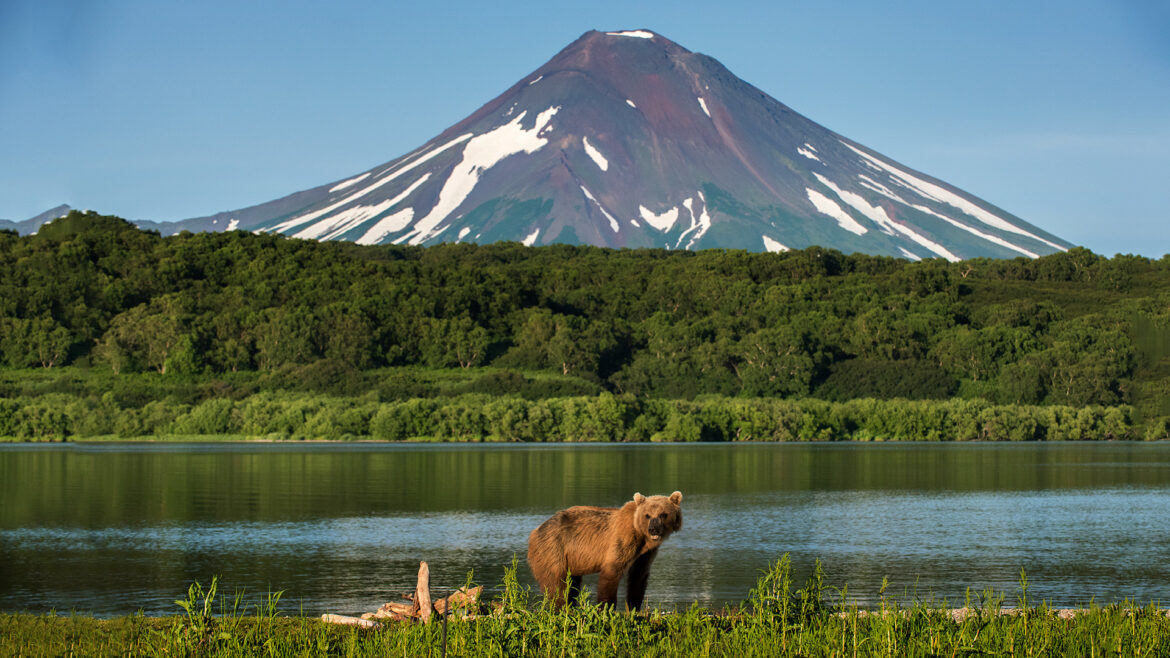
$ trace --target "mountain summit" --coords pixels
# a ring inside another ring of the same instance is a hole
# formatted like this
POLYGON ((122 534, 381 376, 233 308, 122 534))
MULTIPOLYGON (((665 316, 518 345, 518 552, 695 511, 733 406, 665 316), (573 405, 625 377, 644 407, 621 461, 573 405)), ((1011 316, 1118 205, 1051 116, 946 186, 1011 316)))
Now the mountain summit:
POLYGON ((257 206, 178 223, 174 229, 267 231, 308 239, 356 241, 360 244, 518 241, 528 245, 562 243, 678 249, 725 248, 776 251, 818 245, 843 250, 912 258, 1034 257, 1072 246, 971 195, 893 161, 806 118, 734 75, 715 59, 688 50, 649 30, 586 33, 540 68, 414 152, 359 174, 257 206))

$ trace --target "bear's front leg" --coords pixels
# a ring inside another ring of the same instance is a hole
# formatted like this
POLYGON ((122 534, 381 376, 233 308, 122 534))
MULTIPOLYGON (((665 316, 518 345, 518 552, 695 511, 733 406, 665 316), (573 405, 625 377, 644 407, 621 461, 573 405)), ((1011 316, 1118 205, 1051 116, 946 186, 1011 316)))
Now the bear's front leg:
POLYGON ((599 604, 614 607, 616 604, 617 592, 623 572, 611 569, 607 567, 602 569, 599 575, 598 590, 598 595, 597 599, 599 604))
POLYGON ((571 576, 568 591, 567 603, 570 605, 576 604, 581 592, 582 584, 582 576, 571 576))
POLYGON ((655 548, 639 556, 630 567, 627 583, 627 605, 630 610, 637 611, 641 608, 648 582, 650 567, 659 549, 655 548))

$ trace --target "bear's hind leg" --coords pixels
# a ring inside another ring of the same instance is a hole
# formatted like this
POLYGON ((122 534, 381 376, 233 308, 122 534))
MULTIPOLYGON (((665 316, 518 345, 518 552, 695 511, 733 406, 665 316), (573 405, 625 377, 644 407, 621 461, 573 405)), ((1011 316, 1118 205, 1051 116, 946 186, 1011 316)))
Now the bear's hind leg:
POLYGON ((576 599, 580 592, 582 581, 582 576, 573 576, 569 570, 565 568, 560 570, 555 580, 548 584, 541 583, 545 596, 552 601, 556 609, 561 609, 566 603, 571 605, 576 599))

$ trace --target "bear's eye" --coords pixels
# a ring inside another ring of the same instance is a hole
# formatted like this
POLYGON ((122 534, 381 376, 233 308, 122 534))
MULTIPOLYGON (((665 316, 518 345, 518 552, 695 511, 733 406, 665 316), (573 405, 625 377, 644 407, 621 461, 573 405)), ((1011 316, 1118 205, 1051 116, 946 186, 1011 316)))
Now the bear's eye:
POLYGON ((649 519, 650 518, 650 514, 645 514, 645 518, 649 519))

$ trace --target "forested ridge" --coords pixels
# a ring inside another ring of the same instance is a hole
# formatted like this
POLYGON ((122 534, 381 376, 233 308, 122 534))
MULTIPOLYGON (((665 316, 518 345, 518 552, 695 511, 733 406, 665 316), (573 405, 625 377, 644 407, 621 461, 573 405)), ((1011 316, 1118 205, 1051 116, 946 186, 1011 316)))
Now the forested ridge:
MULTIPOLYGON (((312 405, 314 396, 367 405, 349 435, 407 439, 420 433, 372 425, 386 405, 430 404, 458 417, 507 399, 525 407, 520 416, 546 413, 559 424, 569 400, 617 403, 621 429, 601 439, 696 438, 750 438, 732 430, 668 429, 672 416, 692 417, 732 406, 774 416, 781 407, 824 417, 821 427, 762 436, 767 420, 760 420, 752 438, 898 438, 910 430, 861 432, 857 423, 879 406, 896 416, 917 399, 919 407, 1032 418, 1011 436, 991 436, 985 423, 949 438, 1082 438, 1047 431, 1080 412, 1093 414, 1101 434, 1108 414, 1113 437, 1163 437, 1170 398, 1170 258, 1102 257, 1081 248, 1037 259, 912 262, 815 248, 778 254, 725 251, 614 250, 566 245, 532 248, 513 243, 414 247, 307 241, 241 232, 185 234, 164 238, 114 217, 74 212, 27 237, 0 231, 0 394, 0 436, 184 431, 183 415, 214 401, 226 419, 209 428, 253 435, 273 426, 245 424, 245 407, 266 396, 312 405), (78 425, 104 405, 108 416, 159 416, 128 429, 115 418, 82 431, 78 425), (56 421, 29 420, 56 394, 55 407, 85 407, 56 421)), ((484 416, 469 437, 542 438, 492 430, 484 416)), ((271 432, 297 435, 313 414, 303 411, 300 426, 271 432)), ((551 432, 570 441, 575 429, 551 432)))

